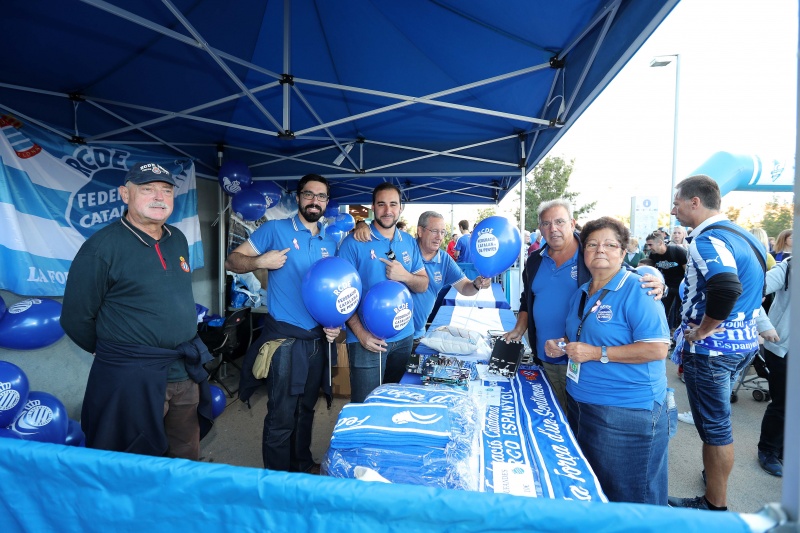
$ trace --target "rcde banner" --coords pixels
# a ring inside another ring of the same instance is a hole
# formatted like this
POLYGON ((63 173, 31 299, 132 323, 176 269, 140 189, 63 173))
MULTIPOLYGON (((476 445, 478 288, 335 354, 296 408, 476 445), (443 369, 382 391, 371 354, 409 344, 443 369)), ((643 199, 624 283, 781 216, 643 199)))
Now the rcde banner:
POLYGON ((194 164, 189 160, 176 160, 119 145, 74 144, 57 135, 7 116, 0 116, 0 262, 0 288, 20 295, 57 297, 63 295, 69 268, 73 259, 83 242, 101 228, 121 217, 125 207, 118 192, 128 168, 136 162, 157 162, 171 171, 179 184, 176 190, 174 211, 168 222, 177 227, 186 235, 190 249, 190 266, 192 270, 203 267, 204 262, 197 208, 197 199, 194 164))

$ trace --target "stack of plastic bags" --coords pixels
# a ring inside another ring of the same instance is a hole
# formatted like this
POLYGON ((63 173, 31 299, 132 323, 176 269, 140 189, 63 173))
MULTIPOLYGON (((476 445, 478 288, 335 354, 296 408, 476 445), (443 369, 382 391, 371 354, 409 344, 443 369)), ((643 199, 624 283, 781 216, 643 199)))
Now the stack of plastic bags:
POLYGON ((355 478, 355 467, 365 467, 373 470, 390 482, 469 490, 477 490, 477 451, 478 408, 469 394, 447 388, 388 384, 375 389, 362 404, 348 404, 342 410, 333 433, 329 449, 322 467, 331 477, 355 478))

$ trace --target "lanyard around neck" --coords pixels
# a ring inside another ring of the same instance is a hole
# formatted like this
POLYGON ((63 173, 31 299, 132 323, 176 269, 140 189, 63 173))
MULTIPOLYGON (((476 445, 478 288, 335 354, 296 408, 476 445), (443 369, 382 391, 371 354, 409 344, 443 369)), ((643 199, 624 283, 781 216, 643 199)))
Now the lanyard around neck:
POLYGON ((601 304, 602 300, 610 290, 605 288, 599 295, 596 302, 589 310, 584 313, 584 309, 588 294, 585 292, 582 293, 578 314, 579 318, 582 315, 576 334, 576 341, 579 341, 583 325, 588 316, 593 313, 596 312, 601 304))

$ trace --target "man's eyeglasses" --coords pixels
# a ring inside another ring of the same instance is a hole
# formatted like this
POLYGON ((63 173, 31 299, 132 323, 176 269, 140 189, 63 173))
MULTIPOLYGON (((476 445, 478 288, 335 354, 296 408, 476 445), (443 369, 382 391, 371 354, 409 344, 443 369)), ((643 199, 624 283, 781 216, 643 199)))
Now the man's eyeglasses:
POLYGON ((585 249, 590 251, 594 251, 598 250, 602 246, 605 250, 615 251, 621 248, 621 246, 619 243, 611 242, 602 243, 594 242, 589 242, 585 244, 585 249))
POLYGON ((539 226, 542 228, 549 228, 554 225, 558 227, 564 227, 567 223, 568 225, 568 221, 563 219, 557 219, 553 221, 544 221, 540 222, 539 226))
POLYGON ((447 235, 447 231, 443 229, 441 230, 433 230, 429 229, 426 227, 422 226, 423 228, 424 229, 435 235, 442 236, 440 237, 444 237, 447 235))
POLYGON ((304 199, 309 200, 315 198, 322 202, 327 202, 330 196, 324 193, 320 193, 316 194, 310 191, 303 191, 298 194, 304 199))

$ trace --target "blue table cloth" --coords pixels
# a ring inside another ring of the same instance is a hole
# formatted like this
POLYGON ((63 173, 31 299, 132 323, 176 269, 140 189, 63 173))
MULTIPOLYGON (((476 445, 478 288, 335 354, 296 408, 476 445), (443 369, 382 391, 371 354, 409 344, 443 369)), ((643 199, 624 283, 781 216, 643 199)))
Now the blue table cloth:
POLYGON ((471 296, 466 296, 462 295, 452 286, 443 300, 443 306, 462 306, 487 308, 510 309, 510 306, 502 289, 502 285, 498 283, 492 283, 490 288, 482 289, 475 295, 471 296))

